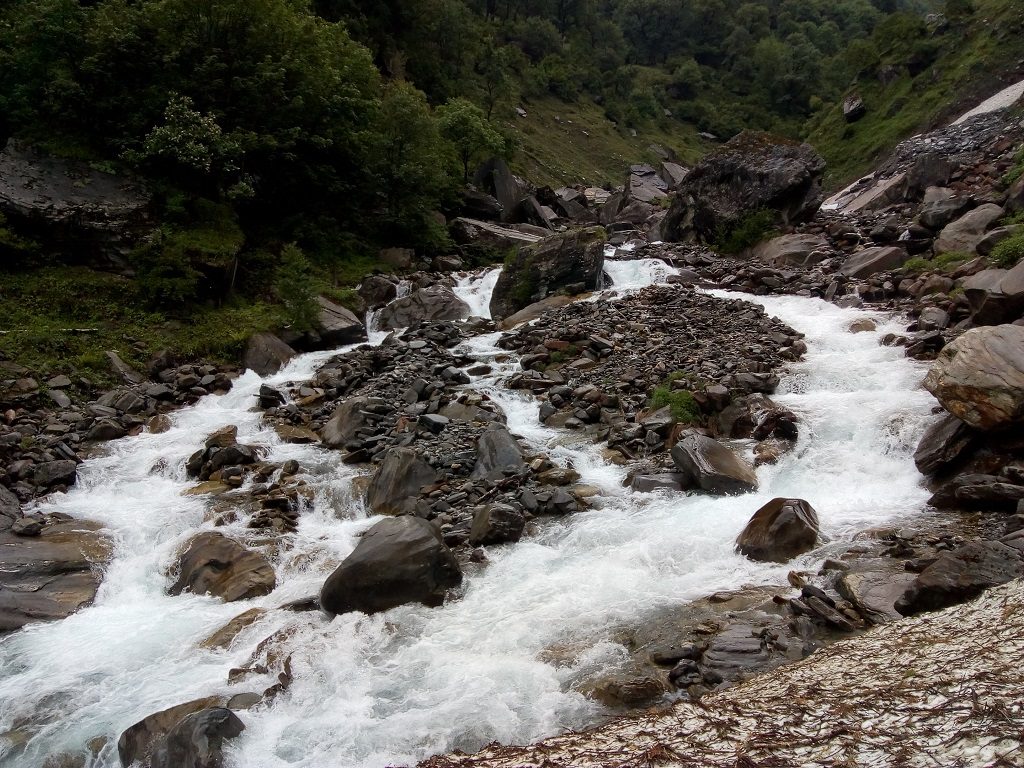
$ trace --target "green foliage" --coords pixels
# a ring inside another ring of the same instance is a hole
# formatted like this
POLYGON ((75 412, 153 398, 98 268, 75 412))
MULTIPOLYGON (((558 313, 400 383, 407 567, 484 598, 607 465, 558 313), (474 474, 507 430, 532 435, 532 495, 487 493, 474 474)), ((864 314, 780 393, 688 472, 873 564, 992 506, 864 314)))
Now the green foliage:
POLYGON ((1011 268, 1015 266, 1024 259, 1024 232, 1014 235, 996 245, 989 257, 992 262, 997 266, 1003 268, 1011 268))
POLYGON ((319 314, 319 306, 316 299, 319 285, 311 265, 301 250, 294 244, 288 244, 282 250, 279 264, 275 273, 274 293, 284 307, 285 317, 290 327, 298 331, 305 331, 314 327, 319 314))
POLYGON ((718 232, 715 238, 714 246, 720 253, 734 255, 742 252, 775 235, 775 212, 768 210, 756 210, 747 214, 731 225, 718 232))
POLYGON ((936 266, 933 262, 922 257, 914 257, 905 262, 901 267, 902 271, 912 275, 918 274, 932 270, 936 266))
POLYGON ((38 244, 29 239, 22 236, 9 227, 5 216, 0 212, 0 256, 7 265, 23 265, 32 260, 38 258, 38 244))
POLYGON ((936 267, 945 270, 949 270, 969 261, 975 257, 971 254, 962 252, 951 251, 938 255, 932 260, 936 267))
POLYGON ((505 138, 489 124, 484 113, 481 109, 465 98, 456 98, 439 107, 437 111, 438 122, 441 135, 450 143, 456 156, 462 165, 464 180, 468 180, 470 163, 485 156, 503 153, 506 147, 505 138))
POLYGON ((1003 179, 1004 183, 1008 186, 1015 184, 1021 177, 1024 177, 1024 145, 1014 155, 1012 167, 1006 173, 1003 179))
POLYGON ((651 409, 658 409, 668 406, 673 419, 679 424, 692 424, 700 422, 700 409, 692 393, 686 390, 674 390, 668 382, 656 388, 652 394, 650 405, 651 409))

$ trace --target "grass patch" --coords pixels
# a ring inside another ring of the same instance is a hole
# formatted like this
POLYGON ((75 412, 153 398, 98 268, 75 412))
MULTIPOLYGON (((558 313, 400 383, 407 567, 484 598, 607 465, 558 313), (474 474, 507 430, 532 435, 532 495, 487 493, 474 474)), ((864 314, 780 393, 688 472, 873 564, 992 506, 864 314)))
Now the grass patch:
POLYGON ((714 242, 715 249, 721 253, 731 255, 738 254, 777 234, 775 227, 776 219, 775 212, 765 209, 760 209, 749 213, 736 222, 717 233, 714 242))
POLYGON ((999 267, 1007 269, 1014 267, 1024 259, 1024 233, 1019 233, 999 243, 993 250, 989 257, 993 264, 999 267))
POLYGON ((700 409, 692 393, 686 390, 673 390, 670 383, 666 382, 656 388, 652 394, 650 405, 652 409, 659 409, 668 406, 673 418, 677 423, 686 424, 693 424, 700 421, 700 409))

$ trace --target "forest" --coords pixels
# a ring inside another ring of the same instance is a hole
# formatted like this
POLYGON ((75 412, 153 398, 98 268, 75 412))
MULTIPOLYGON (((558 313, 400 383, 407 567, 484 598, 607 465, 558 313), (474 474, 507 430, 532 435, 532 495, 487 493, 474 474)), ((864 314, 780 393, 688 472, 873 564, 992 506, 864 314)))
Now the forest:
MULTIPOLYGON (((918 0, 385 0, 13 0, 0 11, 0 145, 12 137, 61 156, 83 159, 97 168, 140 175, 154 194, 159 229, 131 254, 141 298, 154 307, 187 312, 190 305, 236 299, 280 301, 306 279, 344 286, 370 269, 379 246, 410 246, 429 256, 452 247, 439 213, 457 213, 460 190, 481 160, 502 155, 516 167, 517 137, 506 122, 516 107, 542 99, 593 105, 622 132, 653 122, 728 137, 747 127, 801 137, 813 116, 841 98, 851 84, 895 62, 912 76, 928 67, 976 10, 970 0, 929 3, 918 0), (232 264, 231 284, 203 279, 232 264), (943 30, 936 30, 929 12, 943 11, 943 30)), ((0 221, 0 245, 8 269, 39 266, 38 248, 0 221)))

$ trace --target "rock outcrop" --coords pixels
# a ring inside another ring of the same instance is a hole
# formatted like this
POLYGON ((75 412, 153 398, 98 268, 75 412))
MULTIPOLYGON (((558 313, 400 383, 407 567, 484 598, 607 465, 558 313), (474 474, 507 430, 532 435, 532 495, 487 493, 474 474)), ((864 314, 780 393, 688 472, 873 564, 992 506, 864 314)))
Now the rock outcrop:
POLYGON ((490 303, 491 316, 497 319, 504 318, 558 291, 574 294, 599 288, 603 275, 605 232, 600 226, 587 228, 549 237, 532 246, 521 248, 504 268, 495 286, 490 303))
POLYGON ((661 226, 664 239, 675 241, 697 239, 708 243, 753 211, 764 210, 774 211, 780 224, 798 223, 813 216, 823 201, 822 178, 826 163, 811 146, 762 133, 745 131, 703 159, 686 177, 661 226))
POLYGON ((355 611, 370 613, 385 611, 403 604, 417 602, 430 606, 441 605, 447 589, 460 585, 462 577, 461 571, 452 553, 444 543, 439 529, 431 522, 412 516, 404 516, 380 521, 366 531, 353 551, 327 579, 320 593, 320 605, 327 612, 337 614, 355 611))
POLYGON ((701 435, 690 435, 679 442, 672 448, 671 455, 676 466, 701 489, 707 492, 717 494, 737 494, 751 492, 757 489, 757 478, 752 466, 723 444, 711 438, 701 435))
POLYGON ((1018 424, 1024 419, 1024 326, 1002 325, 971 329, 941 351, 925 379, 924 385, 947 410, 971 426, 984 430, 1006 427, 1018 424))
POLYGON ((967 601, 980 595, 985 589, 1002 584, 1024 575, 1024 561, 1019 550, 997 541, 980 541, 969 543, 952 552, 943 553, 922 571, 894 606, 903 615, 935 610, 967 601))
POLYGON ((816 545, 819 529, 818 517, 812 506, 803 499, 775 498, 757 510, 735 542, 738 552, 753 560, 768 562, 787 562, 797 556, 812 549, 816 545))
POLYGON ((408 327, 418 322, 425 321, 433 322, 466 319, 470 313, 470 307, 455 295, 447 286, 436 285, 420 289, 387 305, 376 319, 381 329, 391 330, 408 327))

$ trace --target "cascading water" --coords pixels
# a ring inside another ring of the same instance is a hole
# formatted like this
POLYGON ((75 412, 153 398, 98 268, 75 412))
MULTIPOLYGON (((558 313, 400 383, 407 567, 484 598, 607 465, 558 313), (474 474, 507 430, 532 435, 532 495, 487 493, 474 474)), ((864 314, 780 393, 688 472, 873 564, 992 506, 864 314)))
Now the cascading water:
MULTIPOLYGON (((516 545, 491 548, 488 563, 468 572, 461 592, 439 609, 408 605, 374 617, 348 613, 329 622, 319 615, 270 610, 225 650, 201 650, 198 641, 239 613, 257 605, 269 608, 314 593, 370 522, 349 488, 356 471, 322 448, 281 444, 250 407, 261 380, 249 372, 224 397, 210 397, 175 414, 169 433, 125 438, 110 444, 109 455, 84 463, 77 488, 41 506, 105 523, 118 549, 95 604, 58 623, 33 625, 0 641, 0 763, 12 766, 40 766, 47 754, 81 750, 96 735, 110 738, 87 763, 89 768, 118 766, 115 742, 121 730, 152 712, 201 696, 263 690, 274 680, 256 677, 229 686, 226 671, 244 663, 258 642, 273 633, 287 634, 295 682, 268 706, 239 713, 248 729, 228 747, 230 768, 380 766, 411 763, 439 751, 476 748, 492 740, 522 743, 602 718, 602 709, 571 687, 581 677, 616 664, 626 653, 606 637, 607 627, 717 591, 751 583, 782 582, 791 567, 753 563, 733 553, 732 540, 754 510, 776 495, 805 497, 818 509, 825 534, 836 538, 918 513, 926 498, 912 461, 913 447, 929 416, 930 396, 919 388, 921 366, 877 342, 880 334, 898 328, 880 315, 878 333, 850 334, 847 326, 863 314, 809 298, 748 298, 807 335, 808 355, 785 376, 776 399, 799 414, 801 435, 797 448, 774 466, 759 468, 760 492, 729 498, 627 492, 621 485, 624 469, 604 463, 596 447, 537 422, 537 401, 500 383, 517 365, 495 346, 499 334, 483 335, 465 343, 462 351, 493 363, 493 372, 469 385, 490 394, 506 411, 510 429, 560 463, 571 462, 604 496, 594 509, 542 526, 516 545), (185 495, 184 461, 211 430, 238 424, 240 441, 268 446, 270 460, 298 459, 311 473, 317 503, 302 515, 294 543, 280 552, 277 590, 263 598, 230 604, 208 597, 166 595, 166 570, 175 551, 203 523, 207 502, 185 495), (551 658, 559 648, 575 648, 556 664, 551 658)), ((654 264, 608 262, 619 289, 665 279, 654 264)), ((483 315, 498 270, 460 281, 457 293, 483 315)), ((331 353, 304 354, 267 384, 306 379, 331 353)))

